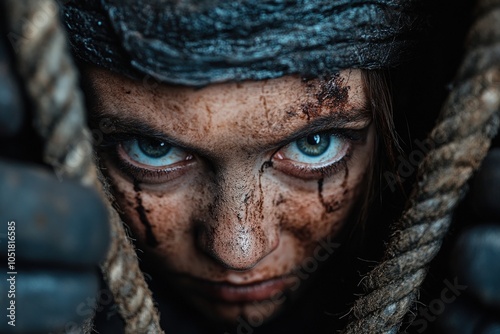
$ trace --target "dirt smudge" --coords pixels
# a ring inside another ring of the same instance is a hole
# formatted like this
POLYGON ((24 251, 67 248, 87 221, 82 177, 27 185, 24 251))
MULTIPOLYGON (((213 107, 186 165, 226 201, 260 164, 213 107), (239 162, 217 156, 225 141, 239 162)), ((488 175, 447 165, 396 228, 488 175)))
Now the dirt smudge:
POLYGON ((142 224, 143 224, 146 230, 146 241, 149 246, 154 248, 159 245, 158 241, 154 235, 152 230, 152 226, 147 216, 147 213, 143 205, 141 193, 141 189, 138 182, 134 179, 134 190, 136 193, 135 197, 136 201, 136 206, 135 208, 142 224))
POLYGON ((348 167, 344 163, 344 177, 342 183, 340 187, 344 189, 339 200, 336 196, 332 201, 328 202, 324 199, 323 191, 324 179, 322 178, 318 180, 318 197, 320 202, 324 208, 326 213, 331 213, 336 211, 340 209, 345 201, 346 200, 346 196, 348 192, 347 184, 349 173, 348 167))
POLYGON ((306 116, 308 121, 312 118, 319 116, 323 108, 333 109, 341 111, 345 110, 349 99, 349 94, 350 86, 346 85, 345 78, 341 77, 339 73, 336 73, 324 79, 304 80, 304 82, 310 95, 314 97, 316 101, 301 103, 301 112, 306 116))

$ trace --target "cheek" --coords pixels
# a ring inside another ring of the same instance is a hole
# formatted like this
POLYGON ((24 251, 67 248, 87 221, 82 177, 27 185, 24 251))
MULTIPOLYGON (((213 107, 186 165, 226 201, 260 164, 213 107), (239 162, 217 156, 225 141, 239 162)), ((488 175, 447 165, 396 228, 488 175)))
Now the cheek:
POLYGON ((188 254, 187 249, 191 248, 194 232, 194 226, 192 218, 194 208, 203 206, 202 191, 192 191, 189 199, 183 188, 173 190, 168 192, 152 191, 133 184, 116 173, 111 172, 111 177, 114 193, 121 217, 130 229, 135 239, 138 248, 145 250, 153 255, 160 255, 167 264, 170 258, 178 258, 180 254, 188 254))
POLYGON ((322 179, 317 181, 317 185, 303 191, 296 190, 278 194, 275 200, 275 214, 281 226, 281 230, 291 234, 303 248, 315 245, 320 239, 337 234, 350 215, 354 205, 366 187, 368 162, 353 168, 343 168, 334 176, 329 179, 322 179))

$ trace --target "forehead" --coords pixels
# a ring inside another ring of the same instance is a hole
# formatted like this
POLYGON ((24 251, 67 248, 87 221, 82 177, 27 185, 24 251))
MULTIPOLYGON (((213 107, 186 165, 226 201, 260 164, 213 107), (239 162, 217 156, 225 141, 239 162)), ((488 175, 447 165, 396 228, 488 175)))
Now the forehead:
POLYGON ((140 81, 134 81, 102 69, 90 68, 87 73, 96 96, 97 105, 94 112, 116 119, 134 120, 152 127, 159 132, 176 137, 179 141, 188 143, 194 140, 210 142, 219 138, 225 139, 238 136, 241 141, 250 141, 256 145, 264 145, 271 140, 278 140, 322 117, 334 116, 355 122, 356 116, 367 106, 361 72, 357 70, 347 70, 322 81, 318 79, 306 81, 296 76, 290 76, 262 81, 235 82, 211 85, 200 89, 160 84, 147 77, 140 81))

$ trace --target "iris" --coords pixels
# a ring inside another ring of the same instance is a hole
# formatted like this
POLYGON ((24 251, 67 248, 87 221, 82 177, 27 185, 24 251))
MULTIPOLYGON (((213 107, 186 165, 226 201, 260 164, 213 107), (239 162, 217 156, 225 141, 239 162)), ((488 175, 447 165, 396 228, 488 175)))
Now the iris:
POLYGON ((164 156, 169 153, 172 147, 166 143, 162 141, 156 139, 146 138, 137 139, 137 144, 141 152, 147 156, 151 158, 159 158, 164 156))
POLYGON ((330 145, 330 141, 331 135, 323 133, 324 134, 313 134, 300 139, 296 141, 296 145, 299 151, 304 154, 311 157, 317 157, 325 153, 328 149, 330 145))
POLYGON ((124 152, 133 161, 147 166, 156 167, 165 167, 185 160, 189 158, 189 153, 178 147, 172 146, 167 142, 157 138, 137 137, 132 139, 124 141, 121 144, 124 152))

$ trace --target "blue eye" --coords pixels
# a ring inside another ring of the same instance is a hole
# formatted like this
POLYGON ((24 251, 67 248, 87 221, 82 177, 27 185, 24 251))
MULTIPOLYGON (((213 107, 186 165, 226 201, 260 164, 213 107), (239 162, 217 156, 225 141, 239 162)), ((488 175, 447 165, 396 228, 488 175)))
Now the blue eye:
POLYGON ((172 148, 171 146, 162 141, 157 140, 153 139, 138 139, 136 141, 139 149, 143 153, 150 158, 160 158, 166 155, 172 148))
POLYGON ((316 157, 320 156, 325 153, 328 149, 330 145, 330 135, 324 134, 313 134, 298 140, 295 143, 298 150, 302 153, 310 157, 316 157))
POLYGON ((348 140, 326 133, 317 133, 306 136, 287 145, 278 152, 278 158, 297 163, 306 167, 313 167, 329 165, 341 160, 345 155, 349 146, 348 140))
POLYGON ((173 146, 159 139, 151 138, 135 138, 120 143, 123 149, 130 159, 143 165, 157 167, 164 167, 186 160, 190 155, 182 149, 173 146))

